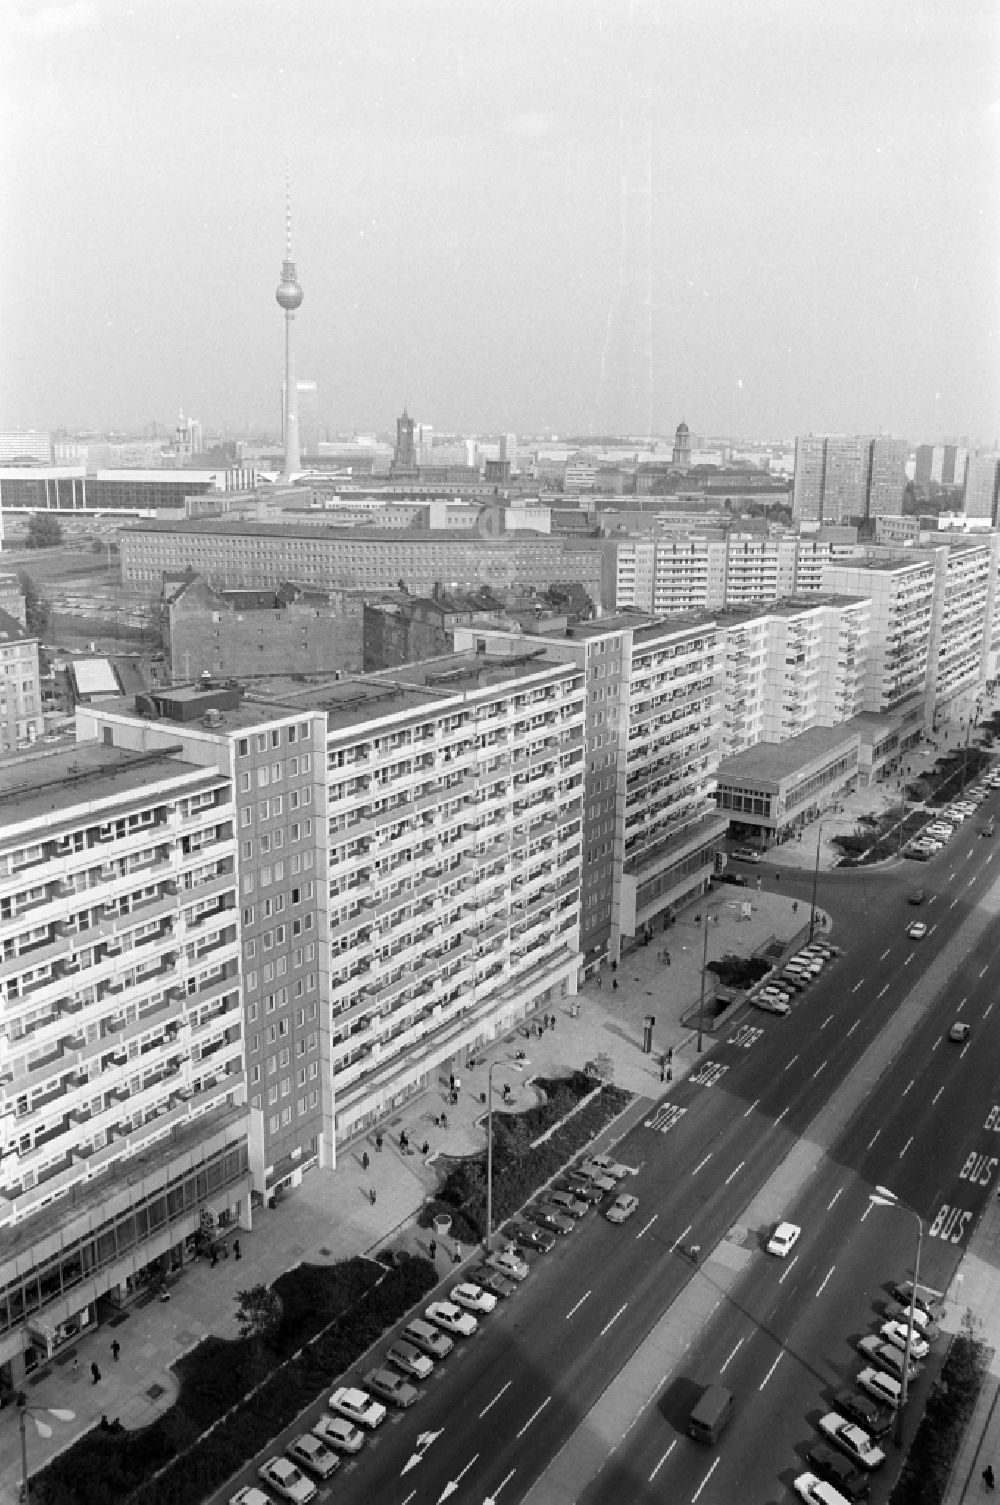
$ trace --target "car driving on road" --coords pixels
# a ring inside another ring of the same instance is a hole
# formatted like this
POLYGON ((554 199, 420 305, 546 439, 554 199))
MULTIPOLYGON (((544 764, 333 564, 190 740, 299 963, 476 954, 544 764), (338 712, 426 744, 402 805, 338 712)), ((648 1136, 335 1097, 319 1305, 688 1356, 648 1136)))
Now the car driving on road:
POLYGON ((632 1216, 638 1207, 638 1198, 632 1194, 623 1193, 618 1196, 608 1208, 605 1215, 608 1221, 612 1223, 622 1223, 632 1216))
POLYGON ((767 1245, 767 1252, 781 1258, 787 1257, 801 1235, 801 1227, 790 1222, 782 1222, 778 1224, 767 1245))

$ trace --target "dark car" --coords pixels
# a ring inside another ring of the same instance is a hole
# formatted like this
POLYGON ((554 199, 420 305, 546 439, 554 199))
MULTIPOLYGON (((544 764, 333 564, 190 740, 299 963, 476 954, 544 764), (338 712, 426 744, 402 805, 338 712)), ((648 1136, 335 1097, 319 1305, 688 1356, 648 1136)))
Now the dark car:
POLYGON ((872 1399, 853 1391, 845 1390, 836 1395, 834 1403, 838 1412, 856 1424, 862 1427, 874 1438, 879 1438, 887 1434, 892 1427, 894 1419, 892 1411, 885 1407, 880 1406, 872 1399))
POLYGON ((809 1466, 820 1478, 829 1481, 847 1500, 859 1500, 865 1498, 869 1492, 869 1479, 844 1456, 825 1444, 816 1443, 807 1451, 806 1460, 809 1466))
POLYGON ((517 1246, 535 1250, 540 1253, 550 1252, 556 1241, 555 1235, 547 1229, 530 1223, 512 1225, 505 1230, 506 1235, 517 1246))
POLYGON ((720 881, 726 883, 741 886, 747 886, 748 880, 746 876, 740 873, 725 871, 720 876, 720 881))
POLYGON ((531 1221, 560 1235, 567 1235, 572 1232, 576 1225, 574 1219, 549 1204, 543 1202, 532 1206, 526 1210, 526 1214, 531 1221))
POLYGON ((518 1289, 516 1282, 509 1279, 499 1271, 484 1265, 480 1265, 467 1272, 467 1279, 483 1289, 503 1299, 509 1299, 518 1289))
POLYGON ((924 889, 917 889, 908 894, 908 903, 912 905, 920 905, 925 901, 926 895, 924 889))
POLYGON ((569 1175, 560 1179, 557 1184, 558 1188, 567 1190, 575 1197, 585 1201, 592 1205, 596 1205, 603 1200, 604 1192, 586 1177, 569 1175))

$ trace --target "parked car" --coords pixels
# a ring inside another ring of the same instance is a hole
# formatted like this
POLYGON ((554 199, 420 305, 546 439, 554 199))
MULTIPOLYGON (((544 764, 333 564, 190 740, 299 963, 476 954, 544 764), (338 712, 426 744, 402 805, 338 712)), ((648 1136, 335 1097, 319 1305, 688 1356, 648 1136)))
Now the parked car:
POLYGON ((317 1492, 316 1485, 302 1473, 300 1469, 288 1459, 281 1456, 275 1456, 268 1459, 258 1467, 258 1475, 263 1482, 271 1488, 283 1499, 293 1502, 293 1505, 306 1505, 316 1497, 317 1492))
POLYGON ((882 1437, 891 1429, 894 1420, 892 1410, 878 1404, 871 1397, 849 1390, 843 1390, 835 1396, 834 1405, 837 1412, 859 1425, 875 1439, 882 1437))
POLYGON ((556 1233, 565 1236, 572 1232, 575 1226, 575 1221, 562 1211, 546 1203, 542 1203, 529 1206, 526 1210, 527 1217, 541 1226, 547 1228, 556 1233))
MULTIPOLYGON (((807 1450, 806 1462, 818 1477, 832 1485, 842 1500, 851 1501, 864 1499, 870 1491, 870 1477, 848 1458, 825 1443, 816 1442, 807 1450)), ((823 1505, 823 1491, 818 1491, 817 1498, 823 1505)))
POLYGON ((255 1486, 243 1486, 230 1499, 229 1505, 273 1505, 271 1497, 255 1486))
POLYGON ((902 1388, 900 1380, 874 1367, 865 1367, 858 1373, 856 1384, 875 1400, 895 1410, 899 1406, 902 1388))
POLYGON ((915 1306, 926 1312, 932 1319, 940 1309, 941 1303, 941 1297, 927 1286, 917 1286, 915 1299, 913 1293, 914 1289, 912 1279, 907 1279, 895 1284, 892 1289, 892 1294, 896 1300, 908 1308, 912 1300, 915 1306))
POLYGON ((915 1324, 912 1330, 907 1322, 889 1321, 884 1322, 880 1329, 881 1336, 889 1343, 905 1353, 908 1333, 911 1357, 918 1360, 926 1358, 930 1348, 928 1340, 922 1336, 915 1324))
POLYGON ((453 1303, 467 1311, 479 1314, 487 1314, 495 1309, 498 1297, 470 1281, 463 1281, 451 1288, 450 1296, 453 1303))
POLYGON ((758 864, 762 859, 762 854, 754 849, 743 847, 734 850, 731 855, 734 860, 752 864, 758 864))
POLYGON ((547 1202, 574 1219, 579 1219, 585 1216, 589 1205, 584 1199, 574 1196, 571 1192, 556 1190, 549 1190, 546 1197, 547 1202))
POLYGON ((747 886, 748 880, 745 875, 738 872, 724 871, 719 877, 721 882, 739 886, 747 886))
POLYGON ((362 1430, 345 1417, 339 1416, 321 1416, 312 1427, 312 1433, 328 1446, 344 1453, 353 1454, 360 1450, 366 1437, 362 1430))
POLYGON ((567 1190, 576 1197, 585 1201, 590 1205, 597 1205, 602 1201, 605 1193, 595 1182, 584 1176, 575 1174, 571 1172, 558 1183, 561 1189, 567 1190))
POLYGON ((776 995, 774 991, 765 990, 752 997, 751 1001, 754 1006, 763 1011, 782 1016, 790 1014, 790 1006, 787 1000, 787 995, 776 995))
POLYGON ((399 1408, 407 1408, 417 1400, 418 1393, 415 1387, 401 1375, 389 1368, 378 1367, 365 1374, 364 1383, 369 1392, 399 1408))
POLYGON ((823 1416, 818 1423, 819 1428, 831 1443, 864 1468, 874 1471, 884 1463, 885 1455, 881 1448, 877 1447, 865 1431, 836 1413, 831 1412, 823 1416))
POLYGON ((328 1405, 332 1411, 362 1426, 372 1429, 384 1422, 387 1414, 385 1406, 375 1400, 361 1388, 345 1386, 337 1389, 329 1396, 328 1405))
POLYGON ((470 1269, 468 1273, 470 1280, 488 1292, 500 1299, 507 1299, 517 1291, 517 1285, 515 1281, 502 1274, 497 1270, 483 1264, 470 1269))
POLYGON ((337 1454, 311 1432, 307 1432, 295 1439, 286 1449, 287 1456, 297 1465, 305 1468, 324 1479, 330 1476, 339 1466, 340 1460, 337 1454))
MULTIPOLYGON (((937 1323, 921 1305, 915 1305, 913 1313, 913 1324, 928 1341, 932 1341, 938 1336, 939 1330, 937 1323)), ((885 1315, 888 1320, 897 1321, 905 1324, 909 1324, 910 1312, 910 1306, 895 1302, 891 1302, 886 1305, 885 1315)))
POLYGON ((584 1160, 576 1169, 576 1173, 587 1178, 603 1192, 613 1191, 617 1183, 616 1178, 604 1172, 590 1160, 584 1160))
POLYGON ((492 1253, 489 1257, 487 1262, 492 1269, 507 1279, 518 1282, 525 1280, 530 1272, 530 1265, 509 1248, 492 1253))
POLYGON ((426 1318, 449 1334, 466 1337, 472 1336, 478 1330, 478 1323, 475 1317, 449 1301, 438 1301, 432 1303, 425 1311, 426 1318))
POLYGON ((534 1250, 540 1253, 550 1252, 556 1242, 556 1237, 550 1230, 531 1223, 511 1224, 505 1231, 515 1245, 534 1250))
POLYGON ((629 1167, 604 1154, 591 1155, 588 1160, 584 1162, 584 1167, 590 1166, 595 1168, 599 1173, 612 1177, 615 1181, 623 1179, 631 1173, 629 1167))
POLYGON ((388 1348, 386 1357, 401 1373, 419 1380, 427 1379, 434 1370, 434 1360, 409 1341, 399 1338, 388 1348))
POLYGON ((453 1340, 431 1323, 419 1318, 411 1320, 403 1330, 401 1336, 430 1357, 439 1360, 450 1354, 454 1346, 453 1340))

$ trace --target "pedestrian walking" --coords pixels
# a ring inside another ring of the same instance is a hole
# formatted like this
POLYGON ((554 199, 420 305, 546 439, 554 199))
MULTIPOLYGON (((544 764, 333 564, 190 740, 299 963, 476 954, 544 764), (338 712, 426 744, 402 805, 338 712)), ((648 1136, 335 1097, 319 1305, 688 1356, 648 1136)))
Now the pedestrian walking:
POLYGON ((986 1489, 992 1492, 995 1488, 995 1476, 993 1468, 991 1464, 987 1464, 983 1471, 982 1476, 986 1489))
POLYGON ((121 1345, 117 1339, 114 1339, 111 1345, 111 1350, 113 1357, 113 1362, 119 1363, 121 1345))
POLYGON ((235 1258, 238 1262, 241 1258, 241 1249, 239 1239, 234 1239, 234 1243, 233 1246, 235 1258))
POLYGON ((666 1069, 665 1065, 661 1064, 660 1069, 660 1082, 662 1083, 665 1081, 666 1069))
POLYGON ((376 1152, 381 1153, 383 1146, 383 1137, 381 1133, 376 1135, 375 1144, 376 1152))
POLYGON ((217 1266, 218 1262, 218 1253, 217 1248, 213 1245, 211 1253, 211 1267, 213 1268, 217 1266))
POLYGON ((370 1203, 373 1207, 375 1205, 377 1200, 377 1195, 376 1190, 374 1187, 370 1189, 369 1196, 370 1203))
POLYGON ((618 979, 614 977, 612 985, 614 991, 617 991, 619 987, 618 979))
POLYGON ((92 1383, 96 1385, 101 1379, 101 1372, 97 1363, 93 1361, 90 1366, 92 1377, 92 1383))
POLYGON ((224 1259, 228 1260, 229 1256, 229 1252, 228 1243, 224 1242, 222 1246, 222 1251, 224 1259))
POLYGON ((429 1244, 428 1253, 432 1262, 436 1260, 437 1250, 437 1245, 436 1240, 432 1238, 429 1244))
POLYGON ((425 1139, 422 1144, 421 1150, 421 1154, 426 1157, 429 1152, 429 1142, 425 1139))
POLYGON ((664 954, 666 964, 668 967, 672 965, 671 955, 668 949, 664 954))
POLYGON ((672 1063, 673 1057, 673 1048, 671 1045, 667 1050, 667 1060, 668 1064, 672 1063))
POLYGON ((366 1150, 362 1156, 362 1165, 363 1171, 368 1171, 370 1163, 370 1158, 366 1150))
POLYGON ((461 1245, 457 1242, 453 1254, 453 1263, 457 1264, 461 1263, 462 1254, 461 1253, 461 1245))
POLYGON ((599 989, 603 989, 603 981, 602 977, 600 973, 598 973, 597 978, 597 985, 599 989))
POLYGON ((78 1381, 80 1376, 80 1361, 78 1356, 73 1359, 72 1371, 74 1382, 78 1381))

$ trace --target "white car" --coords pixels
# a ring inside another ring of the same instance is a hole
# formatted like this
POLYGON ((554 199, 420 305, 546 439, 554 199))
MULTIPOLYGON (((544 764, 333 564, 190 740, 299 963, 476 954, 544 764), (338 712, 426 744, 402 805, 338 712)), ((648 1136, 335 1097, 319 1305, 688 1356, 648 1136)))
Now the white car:
POLYGON ((783 1016, 790 1013, 790 1006, 787 1000, 787 995, 776 996, 773 992, 765 990, 751 999, 754 1006, 764 1011, 783 1016))
POLYGON ((600 1173, 612 1177, 615 1181, 620 1180, 631 1173, 628 1167, 614 1160, 609 1156, 602 1154, 590 1156, 583 1166, 592 1166, 600 1173))
POLYGON ((453 1287, 450 1294, 453 1302, 467 1311, 479 1314, 492 1312, 497 1304, 497 1296, 470 1282, 462 1282, 453 1287))
POLYGON ((317 1492, 316 1485, 309 1479, 289 1460, 283 1457, 275 1456, 265 1461, 258 1469, 258 1474, 262 1481, 273 1489, 284 1499, 292 1502, 296 1505, 306 1505, 316 1497, 317 1492))
POLYGON ((799 1497, 809 1505, 849 1505, 847 1498, 832 1485, 820 1479, 816 1474, 805 1472, 794 1479, 794 1488, 799 1497))
POLYGON ((929 1342, 916 1330, 916 1324, 912 1330, 906 1323, 897 1321, 886 1321, 880 1328, 881 1335, 892 1345, 905 1352, 908 1330, 911 1334, 910 1342, 911 1357, 917 1360, 925 1359, 929 1351, 929 1342))
POLYGON ((340 1460, 336 1453, 310 1432, 301 1435, 290 1443, 286 1450, 287 1455, 294 1463, 315 1473, 322 1478, 327 1478, 340 1466, 340 1460))
POLYGON ((374 1399, 362 1389, 355 1387, 340 1387, 331 1394, 328 1403, 331 1410, 347 1419, 370 1429, 378 1426, 385 1420, 387 1413, 386 1407, 374 1399))
POLYGON ((760 863, 762 859, 760 852, 750 848, 738 848, 733 851, 731 855, 734 860, 747 863, 756 864, 760 863))
POLYGON ((516 1281, 522 1281, 527 1278, 530 1272, 529 1264, 510 1250, 503 1250, 490 1255, 487 1262, 491 1267, 507 1277, 516 1281))
POLYGON ((857 1385, 874 1399, 895 1409, 899 1406, 902 1387, 899 1380, 873 1367, 865 1367, 857 1376, 857 1385))
POLYGON ((272 1505, 271 1497, 255 1486, 244 1486, 235 1493, 230 1499, 230 1505, 272 1505))
POLYGON ((471 1313, 462 1311, 460 1307, 448 1301, 439 1301, 431 1304, 425 1311, 425 1317, 448 1333, 467 1337, 473 1335, 478 1329, 478 1321, 471 1313))
POLYGON ((312 1428, 313 1434, 328 1446, 342 1453, 354 1454, 360 1451, 365 1439, 365 1433, 344 1415, 320 1416, 312 1428))
POLYGON ((799 1239, 801 1234, 801 1227, 790 1222, 783 1222, 778 1224, 767 1245, 767 1252, 782 1258, 786 1257, 799 1239))
POLYGON ((624 1223, 637 1209, 639 1204, 636 1196, 629 1194, 620 1194, 608 1208, 605 1215, 608 1221, 617 1224, 624 1223))
POLYGON ((825 1437, 854 1461, 869 1470, 875 1470, 885 1462, 885 1453, 873 1444, 868 1434, 861 1428, 851 1423, 837 1413, 832 1412, 823 1416, 818 1424, 825 1437))
POLYGON ((928 927, 925 922, 916 921, 908 925, 906 931, 907 936, 912 939, 917 940, 923 939, 928 934, 928 927))

